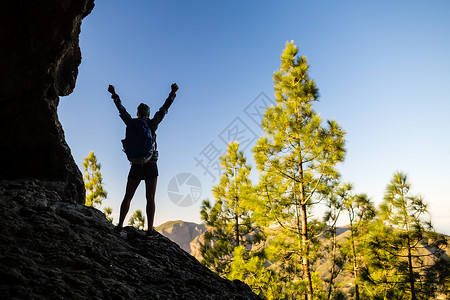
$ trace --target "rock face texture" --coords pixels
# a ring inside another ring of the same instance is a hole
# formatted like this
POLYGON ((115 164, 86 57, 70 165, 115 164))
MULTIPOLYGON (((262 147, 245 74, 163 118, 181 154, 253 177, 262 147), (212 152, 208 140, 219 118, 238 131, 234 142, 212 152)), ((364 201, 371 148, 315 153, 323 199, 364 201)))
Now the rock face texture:
POLYGON ((79 43, 79 36, 82 19, 94 8, 94 0, 47 0, 43 2, 31 0, 22 1, 2 1, 0 5, 0 40, 1 44, 0 51, 0 146, 2 152, 0 159, 0 179, 38 179, 59 193, 65 201, 84 203, 85 192, 81 174, 72 157, 70 150, 65 141, 63 130, 57 116, 57 108, 60 96, 68 95, 73 91, 81 58, 79 43))
POLYGON ((42 186, 39 181, 20 182, 4 181, 0 183, 0 254, 0 299, 16 298, 21 299, 208 299, 260 299, 248 286, 239 281, 230 281, 222 278, 203 266, 194 258, 164 236, 146 237, 143 232, 127 226, 120 234, 114 230, 112 225, 99 210, 74 203, 63 201, 54 190, 42 186))

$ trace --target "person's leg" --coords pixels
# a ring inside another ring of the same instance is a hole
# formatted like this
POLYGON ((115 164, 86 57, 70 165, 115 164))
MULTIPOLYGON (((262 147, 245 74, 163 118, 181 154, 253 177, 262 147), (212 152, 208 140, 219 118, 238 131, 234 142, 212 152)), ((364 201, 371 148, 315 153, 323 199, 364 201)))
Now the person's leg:
POLYGON ((122 228, 123 226, 124 221, 129 209, 130 205, 130 203, 134 195, 136 190, 140 183, 140 180, 134 179, 128 179, 126 188, 126 192, 123 200, 121 205, 119 222, 118 227, 118 228, 122 228))
POLYGON ((146 193, 147 203, 146 210, 148 221, 148 231, 150 234, 153 230, 153 226, 155 211, 155 195, 157 183, 157 177, 154 177, 154 178, 146 180, 146 193))

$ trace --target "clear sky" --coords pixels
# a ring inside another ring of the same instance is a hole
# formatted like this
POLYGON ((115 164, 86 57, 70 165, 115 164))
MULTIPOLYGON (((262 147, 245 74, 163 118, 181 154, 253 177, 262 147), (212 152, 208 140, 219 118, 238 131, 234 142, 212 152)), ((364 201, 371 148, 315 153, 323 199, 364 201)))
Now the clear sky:
MULTIPOLYGON (((413 193, 420 193, 430 205, 429 209, 436 229, 450 235, 450 197, 447 188, 450 184, 450 1, 249 1, 142 1, 97 0, 93 12, 84 19, 80 39, 82 61, 75 90, 71 95, 62 98, 58 110, 68 143, 79 167, 90 151, 94 151, 100 163, 108 198, 103 205, 112 207, 115 223, 124 191, 129 165, 120 143, 125 134, 125 128, 107 91, 108 84, 113 84, 129 112, 134 116, 138 103, 145 102, 152 108, 152 116, 166 99, 172 83, 177 82, 180 88, 175 101, 158 129, 159 171, 155 226, 170 220, 200 222, 200 201, 211 196, 211 189, 219 174, 215 168, 218 154, 226 149, 226 142, 233 139, 240 141, 250 162, 255 138, 261 135, 256 112, 274 100, 272 74, 280 65, 280 55, 287 41, 293 40, 310 64, 310 76, 316 81, 321 97, 314 109, 326 119, 336 119, 346 131, 346 160, 339 167, 344 181, 353 183, 357 192, 366 192, 378 205, 395 170, 406 171, 413 186, 413 193)), ((144 182, 131 203, 130 213, 137 209, 145 210, 144 182)))

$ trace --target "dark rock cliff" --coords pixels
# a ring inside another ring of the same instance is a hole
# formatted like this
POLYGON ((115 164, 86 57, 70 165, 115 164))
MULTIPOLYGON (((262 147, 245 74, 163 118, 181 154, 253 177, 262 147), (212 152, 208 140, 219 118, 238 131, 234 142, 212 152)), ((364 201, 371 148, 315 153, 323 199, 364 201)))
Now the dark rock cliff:
POLYGON ((85 193, 81 174, 72 157, 70 150, 65 141, 63 130, 57 116, 57 108, 60 96, 68 95, 73 91, 81 58, 81 52, 79 46, 79 36, 82 19, 94 8, 94 0, 48 0, 44 1, 23 0, 19 1, 2 1, 0 5, 0 40, 1 44, 0 55, 0 146, 2 153, 0 160, 0 179, 38 179, 57 191, 65 201, 83 203, 85 193))
POLYGON ((202 265, 194 258, 164 236, 146 237, 144 232, 126 226, 121 233, 115 232, 112 225, 99 210, 73 203, 64 202, 55 191, 48 189, 33 181, 27 182, 25 188, 22 183, 0 182, 0 284, 0 299, 16 298, 23 299, 223 299, 260 299, 243 282, 223 279, 202 265))

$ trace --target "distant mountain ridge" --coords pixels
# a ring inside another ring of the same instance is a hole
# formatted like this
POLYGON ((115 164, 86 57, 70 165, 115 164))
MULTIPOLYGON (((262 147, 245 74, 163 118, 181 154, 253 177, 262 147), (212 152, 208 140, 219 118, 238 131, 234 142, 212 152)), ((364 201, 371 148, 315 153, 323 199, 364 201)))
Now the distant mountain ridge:
MULTIPOLYGON (((191 222, 186 222, 179 220, 175 221, 170 221, 156 227, 157 231, 177 244, 184 250, 199 260, 203 259, 200 252, 200 246, 203 240, 204 233, 207 228, 205 224, 199 224, 191 222)), ((324 278, 329 276, 329 270, 331 262, 329 255, 325 253, 322 258, 316 261, 314 265, 321 277, 324 278)), ((338 243, 343 241, 350 236, 349 226, 341 226, 336 229, 338 243)), ((340 275, 339 281, 347 281, 351 280, 352 275, 345 272, 345 275, 340 275)), ((328 246, 329 242, 322 238, 324 248, 328 246)), ((446 247, 446 257, 450 256, 450 247, 446 247)), ((423 254, 429 253, 429 249, 424 249, 423 254)), ((449 244, 450 246, 450 237, 447 237, 449 244)))
POLYGON ((174 221, 169 221, 158 226, 156 228, 157 231, 177 244, 186 252, 193 255, 198 258, 197 255, 191 253, 197 253, 199 249, 198 239, 206 230, 206 224, 199 224, 191 222, 187 222, 180 220, 174 221))
MULTIPOLYGON (((201 257, 200 252, 200 244, 203 239, 203 235, 207 228, 205 224, 199 224, 192 222, 188 222, 180 220, 174 221, 169 221, 162 224, 154 228, 157 230, 157 231, 177 244, 184 250, 198 259, 202 258, 201 257)), ((337 227, 337 235, 340 236, 349 230, 348 226, 337 227)))
MULTIPOLYGON (((180 220, 166 222, 154 228, 157 230, 157 231, 177 244, 185 251, 200 260, 201 259, 200 248, 200 244, 203 240, 203 235, 207 228, 205 224, 199 224, 192 222, 188 222, 180 220)), ((345 233, 349 228, 346 226, 337 228, 337 234, 338 236, 345 233)))

